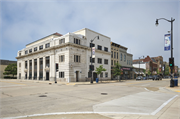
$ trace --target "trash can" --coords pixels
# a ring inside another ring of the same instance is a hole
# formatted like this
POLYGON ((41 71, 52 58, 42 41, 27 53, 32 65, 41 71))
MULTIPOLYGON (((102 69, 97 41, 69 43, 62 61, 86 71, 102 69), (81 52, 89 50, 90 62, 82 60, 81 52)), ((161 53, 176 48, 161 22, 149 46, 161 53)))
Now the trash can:
POLYGON ((96 78, 96 83, 98 83, 99 79, 100 78, 96 78))
POLYGON ((178 86, 178 79, 174 79, 174 86, 178 86))

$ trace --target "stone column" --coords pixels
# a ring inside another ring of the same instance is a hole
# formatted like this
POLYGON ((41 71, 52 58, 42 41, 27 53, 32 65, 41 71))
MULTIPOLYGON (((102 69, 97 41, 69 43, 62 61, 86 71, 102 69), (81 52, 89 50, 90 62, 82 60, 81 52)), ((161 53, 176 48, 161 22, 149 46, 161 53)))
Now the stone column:
POLYGON ((39 80, 39 58, 37 58, 37 80, 39 80))
POLYGON ((34 59, 32 59, 32 80, 34 80, 34 59))
POLYGON ((29 80, 29 72, 30 68, 29 67, 29 60, 27 60, 27 70, 28 68, 27 73, 27 80, 29 80))
POLYGON ((44 55, 43 60, 43 81, 45 81, 46 75, 45 67, 46 63, 45 60, 46 60, 44 55))

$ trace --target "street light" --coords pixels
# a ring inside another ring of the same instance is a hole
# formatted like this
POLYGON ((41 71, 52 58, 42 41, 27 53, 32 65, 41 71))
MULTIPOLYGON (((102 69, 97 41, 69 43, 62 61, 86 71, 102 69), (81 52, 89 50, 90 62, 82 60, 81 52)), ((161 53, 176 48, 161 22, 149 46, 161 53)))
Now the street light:
POLYGON ((140 58, 143 57, 144 59, 144 56, 140 56, 142 57, 139 57, 139 77, 140 75, 140 58))
MULTIPOLYGON (((175 19, 171 18, 171 20, 168 20, 164 18, 158 18, 160 19, 156 19, 156 21, 155 25, 158 26, 158 20, 162 20, 161 19, 165 20, 169 22, 171 22, 171 60, 173 57, 173 21, 174 23, 175 19)), ((174 84, 173 79, 173 77, 171 77, 171 82, 172 85, 170 87, 175 87, 173 85, 174 84)), ((173 71, 173 67, 171 67, 171 76, 172 76, 173 71)))
MULTIPOLYGON (((95 36, 93 40, 91 40, 91 66, 90 69, 92 66, 92 43, 95 39, 97 37, 98 40, 99 38, 99 36, 96 36, 96 37, 95 36)), ((91 72, 91 83, 93 83, 92 76, 92 69, 91 72)))

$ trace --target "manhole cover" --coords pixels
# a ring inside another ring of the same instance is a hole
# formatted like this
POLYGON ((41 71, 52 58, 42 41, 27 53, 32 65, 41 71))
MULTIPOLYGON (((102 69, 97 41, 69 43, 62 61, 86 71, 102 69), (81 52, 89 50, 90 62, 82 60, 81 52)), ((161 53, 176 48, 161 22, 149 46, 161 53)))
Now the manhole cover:
POLYGON ((47 95, 41 95, 38 97, 47 97, 47 95))
POLYGON ((101 93, 101 95, 107 95, 107 93, 101 93))

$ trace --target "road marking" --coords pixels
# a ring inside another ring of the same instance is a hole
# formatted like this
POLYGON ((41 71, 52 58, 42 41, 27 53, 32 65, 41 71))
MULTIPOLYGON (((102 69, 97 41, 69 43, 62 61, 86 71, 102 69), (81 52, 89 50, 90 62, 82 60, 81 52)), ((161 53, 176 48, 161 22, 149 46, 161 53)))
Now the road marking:
POLYGON ((9 85, 7 86, 0 86, 0 88, 7 87, 11 87, 20 86, 18 85, 9 85))
POLYGON ((25 84, 20 83, 10 82, 4 81, 0 81, 1 82, 9 83, 22 85, 27 85, 25 84))
POLYGON ((175 92, 180 92, 180 90, 176 90, 175 92))
POLYGON ((158 108, 153 112, 152 111, 151 115, 155 115, 157 113, 165 106, 171 101, 179 95, 176 95, 174 96, 168 100, 164 103, 158 108))

